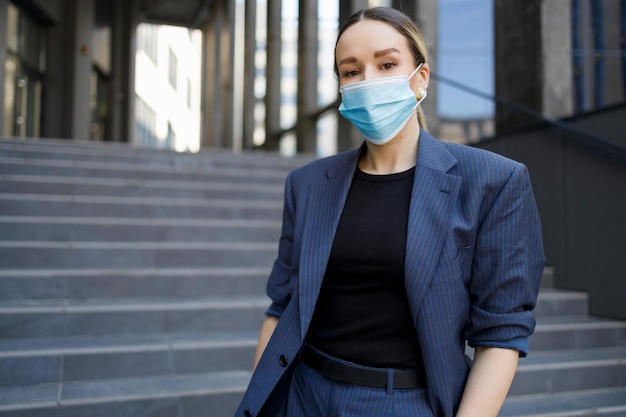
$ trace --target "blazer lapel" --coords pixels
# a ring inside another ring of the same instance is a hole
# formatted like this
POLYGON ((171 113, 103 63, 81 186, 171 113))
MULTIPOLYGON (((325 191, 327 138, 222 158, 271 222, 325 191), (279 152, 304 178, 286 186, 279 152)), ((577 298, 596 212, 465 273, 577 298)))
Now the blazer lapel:
POLYGON ((310 323, 326 269, 337 227, 353 177, 361 148, 347 153, 325 172, 325 177, 311 188, 309 192, 306 224, 303 235, 300 269, 300 293, 299 297, 300 307, 301 336, 304 340, 310 323))
POLYGON ((415 316, 432 278, 436 266, 442 250, 449 224, 450 215, 462 181, 461 177, 453 175, 447 173, 457 162, 453 155, 436 139, 423 131, 420 135, 416 169, 411 198, 408 224, 405 269, 405 284, 412 311, 415 316))

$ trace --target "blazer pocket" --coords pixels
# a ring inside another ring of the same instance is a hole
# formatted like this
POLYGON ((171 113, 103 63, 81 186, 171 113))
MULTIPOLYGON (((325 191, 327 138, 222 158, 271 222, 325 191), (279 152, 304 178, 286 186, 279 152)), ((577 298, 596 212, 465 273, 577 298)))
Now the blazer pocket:
POLYGON ((438 266, 433 279, 430 286, 434 287, 445 284, 463 277, 467 268, 467 263, 471 258, 470 254, 472 253, 473 245, 469 245, 458 249, 457 256, 452 260, 444 263, 438 266))

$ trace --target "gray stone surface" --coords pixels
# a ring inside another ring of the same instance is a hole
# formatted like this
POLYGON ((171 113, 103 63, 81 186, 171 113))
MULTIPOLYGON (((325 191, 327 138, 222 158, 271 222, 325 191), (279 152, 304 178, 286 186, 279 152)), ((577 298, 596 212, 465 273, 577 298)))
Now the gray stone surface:
MULTIPOLYGON (((271 156, 226 154, 222 152, 188 155, 103 145, 59 141, 19 142, 0 139, 0 417, 148 417, 231 417, 247 384, 259 328, 269 301, 263 291, 276 253, 282 209, 282 183, 289 170, 306 162, 307 158, 287 160, 271 156)), ((577 292, 542 289, 536 311, 538 324, 529 357, 520 360, 519 370, 501 416, 573 416, 600 415, 607 417, 626 416, 626 326, 624 322, 587 316, 587 295, 577 292)))

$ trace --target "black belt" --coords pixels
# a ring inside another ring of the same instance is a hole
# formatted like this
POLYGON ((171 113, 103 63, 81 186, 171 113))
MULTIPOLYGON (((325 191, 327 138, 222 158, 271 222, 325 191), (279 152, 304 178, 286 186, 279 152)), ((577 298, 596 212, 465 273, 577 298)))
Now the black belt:
POLYGON ((426 383, 423 373, 418 370, 392 369, 375 368, 352 365, 329 358, 321 354, 306 344, 302 350, 300 356, 301 361, 328 378, 363 386, 382 388, 405 389, 426 388, 426 383))

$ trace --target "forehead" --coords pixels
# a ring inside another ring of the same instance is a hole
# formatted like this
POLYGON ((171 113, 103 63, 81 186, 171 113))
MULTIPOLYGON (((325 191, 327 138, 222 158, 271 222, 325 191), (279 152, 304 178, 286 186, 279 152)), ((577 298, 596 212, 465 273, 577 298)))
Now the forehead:
POLYGON ((339 60, 343 57, 361 53, 373 52, 390 48, 396 48, 403 54, 407 53, 410 54, 410 49, 406 38, 392 26, 387 23, 375 20, 363 20, 354 24, 345 30, 337 42, 336 55, 339 60))

